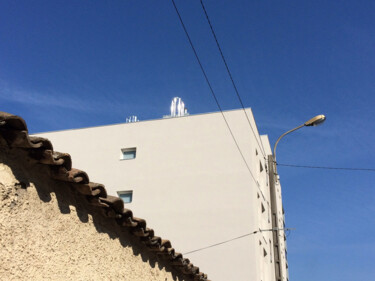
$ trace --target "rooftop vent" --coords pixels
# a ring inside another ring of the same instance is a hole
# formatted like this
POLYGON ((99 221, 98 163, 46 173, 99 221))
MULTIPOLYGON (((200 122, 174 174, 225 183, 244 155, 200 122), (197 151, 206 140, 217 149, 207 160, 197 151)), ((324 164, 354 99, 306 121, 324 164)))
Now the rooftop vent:
POLYGON ((138 116, 130 116, 126 118, 126 123, 138 122, 140 120, 136 117, 138 116))
POLYGON ((177 97, 174 97, 172 100, 170 110, 171 114, 168 116, 164 116, 165 118, 172 117, 179 117, 189 115, 186 108, 184 103, 181 98, 177 97))

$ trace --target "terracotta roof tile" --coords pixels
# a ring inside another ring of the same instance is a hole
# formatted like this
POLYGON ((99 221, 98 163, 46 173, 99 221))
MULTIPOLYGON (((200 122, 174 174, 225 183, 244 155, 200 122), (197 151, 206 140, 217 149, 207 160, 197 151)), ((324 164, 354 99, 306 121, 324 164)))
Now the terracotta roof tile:
POLYGON ((69 154, 54 151, 51 142, 47 139, 38 137, 30 136, 25 121, 20 117, 4 112, 0 112, 0 134, 11 148, 22 148, 28 150, 30 159, 38 163, 49 166, 51 178, 61 181, 69 182, 79 193, 86 196, 90 204, 102 209, 103 213, 108 217, 114 218, 119 225, 125 227, 130 228, 133 235, 139 238, 142 243, 151 251, 156 252, 157 256, 162 256, 166 261, 178 271, 197 281, 203 281, 207 280, 207 275, 203 273, 199 272, 199 268, 193 265, 189 259, 183 258, 182 254, 176 252, 169 240, 165 240, 154 235, 154 230, 147 227, 147 222, 143 219, 134 217, 132 211, 124 208, 124 204, 121 198, 108 195, 103 184, 94 183, 89 181, 89 177, 86 172, 72 168, 72 162, 69 154))

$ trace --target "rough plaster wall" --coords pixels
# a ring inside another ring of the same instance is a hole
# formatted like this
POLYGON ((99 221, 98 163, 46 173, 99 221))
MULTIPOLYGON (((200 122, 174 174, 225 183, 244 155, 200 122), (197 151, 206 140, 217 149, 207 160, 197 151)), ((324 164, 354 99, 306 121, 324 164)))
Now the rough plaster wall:
POLYGON ((131 237, 113 223, 109 225, 107 219, 93 213, 86 212, 86 208, 91 208, 84 200, 80 200, 74 192, 67 192, 65 185, 48 181, 47 177, 43 180, 48 182, 49 187, 29 181, 29 175, 22 180, 25 173, 25 168, 18 170, 12 165, 12 170, 7 164, 0 164, 0 280, 135 280, 182 280, 173 275, 160 265, 158 260, 143 253, 142 247, 133 246, 134 242, 131 237), (56 184, 51 190, 50 184, 56 184))

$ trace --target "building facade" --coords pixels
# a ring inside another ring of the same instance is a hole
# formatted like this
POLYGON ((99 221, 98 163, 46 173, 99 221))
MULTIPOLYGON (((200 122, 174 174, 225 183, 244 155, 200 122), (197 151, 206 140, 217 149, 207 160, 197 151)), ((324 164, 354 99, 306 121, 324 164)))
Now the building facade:
POLYGON ((243 109, 223 112, 237 143, 235 143, 220 112, 185 116, 80 129, 43 133, 37 135, 49 139, 53 142, 55 150, 68 151, 74 160, 74 166, 88 172, 93 182, 105 182, 109 194, 122 197, 126 206, 154 226, 160 235, 173 241, 176 248, 208 274, 212 280, 222 281, 235 280, 257 280, 261 281, 288 280, 285 237, 284 230, 284 218, 279 180, 274 184, 272 180, 274 175, 269 176, 270 166, 268 156, 272 154, 268 137, 259 135, 251 109, 246 109, 251 125, 251 129, 243 109), (271 207, 273 201, 273 212, 271 207))

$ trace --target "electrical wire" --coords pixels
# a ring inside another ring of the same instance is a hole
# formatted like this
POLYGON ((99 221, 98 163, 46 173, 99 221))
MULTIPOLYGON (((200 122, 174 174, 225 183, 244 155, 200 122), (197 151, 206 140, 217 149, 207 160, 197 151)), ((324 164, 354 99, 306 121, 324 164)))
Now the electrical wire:
POLYGON ((270 231, 285 230, 289 231, 292 229, 288 228, 281 228, 283 229, 275 228, 277 229, 272 228, 271 229, 267 229, 263 230, 259 229, 259 230, 248 233, 234 238, 217 243, 213 244, 209 246, 203 247, 198 249, 183 253, 183 255, 185 255, 200 251, 217 246, 230 242, 236 240, 252 235, 261 232, 270 231))
POLYGON ((234 135, 225 116, 221 107, 214 91, 209 80, 202 64, 190 37, 184 23, 180 14, 174 0, 171 0, 179 19, 182 26, 195 56, 202 72, 204 76, 211 93, 215 101, 217 106, 220 111, 223 118, 228 129, 237 148, 246 166, 256 185, 261 193, 264 200, 267 201, 254 176, 244 156, 234 135))
POLYGON ((366 171, 375 172, 375 169, 371 168, 352 168, 334 167, 317 166, 299 165, 287 164, 277 163, 278 166, 294 167, 301 168, 307 168, 318 169, 337 170, 357 171, 366 171))
POLYGON ((201 5, 206 17, 206 18, 211 30, 211 32, 214 38, 219 51, 224 64, 231 81, 239 101, 246 117, 249 125, 255 138, 257 142, 259 147, 261 148, 263 156, 264 158, 266 155, 265 150, 263 145, 261 141, 260 143, 251 124, 248 114, 246 112, 243 102, 236 85, 226 60, 216 35, 205 7, 203 3, 203 0, 200 0, 201 5))

